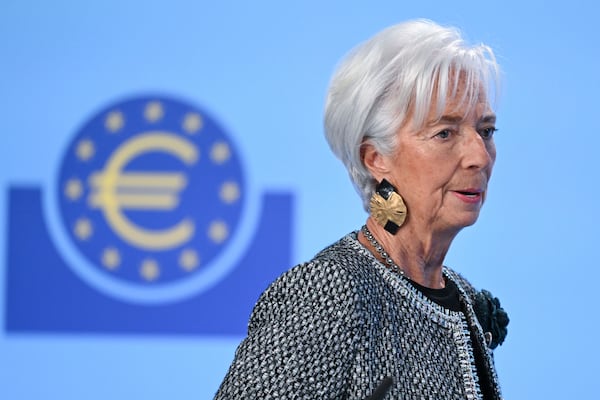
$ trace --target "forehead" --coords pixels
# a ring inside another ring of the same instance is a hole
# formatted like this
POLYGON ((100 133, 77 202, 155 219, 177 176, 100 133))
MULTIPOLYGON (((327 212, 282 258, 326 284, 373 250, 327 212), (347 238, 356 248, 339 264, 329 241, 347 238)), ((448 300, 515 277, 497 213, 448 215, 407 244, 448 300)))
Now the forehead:
POLYGON ((437 123, 443 120, 461 121, 470 118, 479 119, 485 116, 489 117, 494 115, 490 105, 485 87, 480 80, 470 79, 464 74, 459 74, 458 78, 455 74, 451 74, 443 85, 436 81, 428 108, 423 120, 419 121, 412 121, 413 125, 425 126, 437 123))
POLYGON ((447 94, 445 98, 440 100, 436 99, 431 103, 425 123, 431 123, 450 116, 465 119, 469 117, 474 117, 478 118, 485 114, 493 114, 492 110, 487 98, 485 91, 480 91, 472 93, 462 93, 459 91, 455 94, 447 94))

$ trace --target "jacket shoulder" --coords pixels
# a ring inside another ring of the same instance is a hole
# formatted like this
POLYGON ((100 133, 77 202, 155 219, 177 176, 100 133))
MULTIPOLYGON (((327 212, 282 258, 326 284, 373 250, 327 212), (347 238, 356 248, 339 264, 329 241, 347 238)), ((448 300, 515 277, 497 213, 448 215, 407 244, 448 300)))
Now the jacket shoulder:
POLYGON ((249 331, 261 324, 268 322, 273 316, 287 313, 291 310, 307 309, 328 315, 334 313, 344 313, 355 318, 360 311, 363 298, 360 294, 362 264, 360 258, 343 238, 320 252, 310 261, 298 264, 278 277, 262 294, 255 305, 249 325, 249 331))

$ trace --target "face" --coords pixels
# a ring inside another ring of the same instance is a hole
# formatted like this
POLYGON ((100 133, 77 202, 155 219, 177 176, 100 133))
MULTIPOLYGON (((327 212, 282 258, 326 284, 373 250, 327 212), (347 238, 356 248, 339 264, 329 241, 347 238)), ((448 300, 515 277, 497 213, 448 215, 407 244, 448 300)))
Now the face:
MULTIPOLYGON (((467 113, 467 106, 461 106, 455 99, 447 99, 446 107, 439 121, 433 107, 428 116, 425 127, 414 130, 409 123, 398 131, 398 144, 396 153, 389 156, 376 154, 371 160, 373 176, 379 181, 384 178, 395 186, 404 199, 408 209, 406 224, 410 224, 420 229, 455 232, 466 226, 472 225, 477 219, 484 200, 496 155, 493 137, 495 129, 495 116, 485 98, 480 98, 474 108, 467 113)), ((461 90, 456 97, 460 98, 461 90)))

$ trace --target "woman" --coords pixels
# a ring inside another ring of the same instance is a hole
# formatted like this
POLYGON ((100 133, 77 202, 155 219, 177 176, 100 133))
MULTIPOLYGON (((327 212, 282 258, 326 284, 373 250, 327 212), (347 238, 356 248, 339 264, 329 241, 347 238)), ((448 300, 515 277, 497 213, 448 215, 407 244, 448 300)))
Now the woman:
POLYGON ((331 148, 345 165, 369 215, 364 226, 320 252, 315 258, 286 272, 262 294, 251 316, 247 338, 241 343, 216 399, 366 399, 383 383, 392 387, 379 389, 378 398, 401 399, 499 399, 501 395, 490 350, 503 341, 509 319, 489 292, 478 292, 458 274, 442 264, 453 239, 461 229, 476 222, 486 194, 496 154, 493 139, 496 119, 489 102, 499 73, 492 51, 484 45, 467 47, 457 31, 421 19, 388 28, 354 50, 335 72, 328 94, 325 113, 325 130, 331 148))

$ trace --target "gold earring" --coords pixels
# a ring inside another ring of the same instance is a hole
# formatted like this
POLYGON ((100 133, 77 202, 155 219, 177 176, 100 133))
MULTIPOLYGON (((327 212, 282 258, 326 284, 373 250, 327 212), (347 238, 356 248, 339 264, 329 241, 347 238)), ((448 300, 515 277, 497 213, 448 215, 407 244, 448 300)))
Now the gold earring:
POLYGON ((371 214, 378 223, 383 226, 385 230, 395 235, 406 219, 407 209, 402 197, 397 192, 394 186, 390 184, 387 180, 383 179, 378 185, 370 201, 370 210, 371 214))

